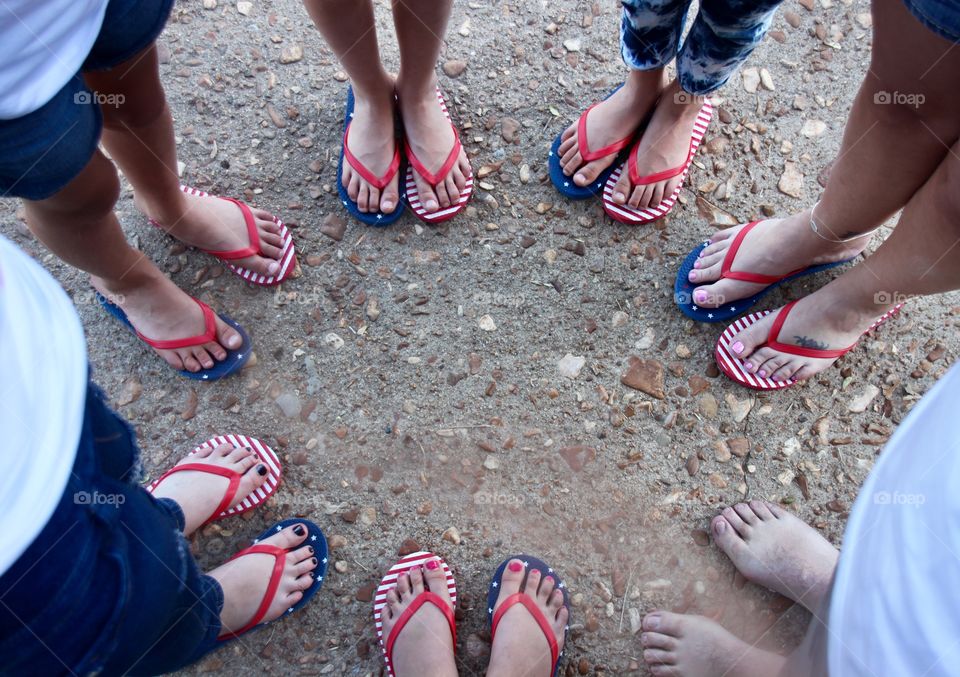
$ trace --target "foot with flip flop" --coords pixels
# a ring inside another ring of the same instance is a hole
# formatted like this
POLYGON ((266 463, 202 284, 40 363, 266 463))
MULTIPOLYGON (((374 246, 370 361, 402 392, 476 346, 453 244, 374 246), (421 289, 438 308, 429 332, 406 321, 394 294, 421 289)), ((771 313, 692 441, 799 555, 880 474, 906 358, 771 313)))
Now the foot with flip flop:
MULTIPOLYGON (((458 592, 453 574, 443 559, 430 552, 419 552, 404 557, 387 572, 377 590, 374 602, 374 621, 384 658, 388 677, 426 676, 443 677, 457 675, 455 610, 458 592)), ((530 556, 520 555, 503 561, 495 572, 489 587, 487 609, 492 644, 488 676, 507 676, 554 677, 559 674, 568 627, 570 610, 569 595, 559 574, 543 562, 530 556)))
MULTIPOLYGON (((276 524, 257 536, 252 545, 240 551, 224 564, 207 573, 219 583, 223 593, 223 607, 220 614, 221 628, 215 643, 206 648, 213 651, 221 644, 302 608, 321 588, 327 569, 327 543, 319 527, 305 519, 287 519, 276 524)), ((175 502, 183 518, 182 531, 187 537, 206 524, 240 514, 263 504, 276 490, 280 482, 282 470, 279 460, 271 448, 258 439, 233 434, 215 437, 199 446, 149 486, 148 490, 156 499, 175 502)))

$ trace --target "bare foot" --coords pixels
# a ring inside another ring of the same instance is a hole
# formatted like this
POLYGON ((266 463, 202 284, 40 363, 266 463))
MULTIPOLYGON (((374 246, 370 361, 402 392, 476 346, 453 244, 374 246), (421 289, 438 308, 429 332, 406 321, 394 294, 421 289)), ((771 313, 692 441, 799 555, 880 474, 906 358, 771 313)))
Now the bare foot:
POLYGON ((654 677, 773 677, 779 674, 785 662, 783 657, 751 646, 728 632, 714 621, 701 616, 676 614, 662 611, 655 611, 643 618, 642 626, 641 643, 644 649, 643 657, 654 677))
MULTIPOLYGON (((537 621, 522 604, 514 604, 500 619, 491 650, 488 677, 510 675, 533 677, 553 677, 552 657, 549 644, 537 621)), ((494 608, 494 614, 505 599, 521 591, 535 603, 549 623, 558 647, 558 653, 563 650, 565 630, 569 615, 564 603, 563 593, 552 576, 536 569, 526 570, 524 563, 519 560, 511 560, 503 572, 499 595, 494 608)))
MULTIPOLYGON (((832 243, 816 235, 809 227, 810 209, 782 219, 769 219, 759 222, 743 240, 732 266, 733 271, 748 272, 772 276, 782 276, 799 269, 854 258, 866 248, 870 238, 860 238, 844 244, 832 243)), ((688 277, 689 281, 700 285, 693 291, 693 301, 701 307, 716 308, 726 303, 755 295, 768 285, 731 279, 721 279, 723 262, 738 233, 746 226, 740 225, 716 232, 710 238, 710 245, 703 250, 688 277)))
MULTIPOLYGON (((197 248, 210 251, 233 251, 248 248, 251 243, 243 213, 235 203, 212 196, 202 197, 177 191, 176 195, 161 204, 151 204, 135 195, 135 201, 141 212, 160 225, 165 232, 184 243, 197 248)), ((259 238, 261 254, 230 261, 234 264, 267 277, 277 275, 281 269, 281 252, 282 242, 279 226, 274 222, 271 214, 261 209, 251 208, 259 238)))
MULTIPOLYGON (((220 583, 224 593, 224 605, 220 615, 222 627, 220 637, 241 629, 253 619, 262 602, 275 566, 275 558, 269 554, 253 553, 231 560, 208 573, 220 583)), ((282 578, 265 615, 261 622, 265 623, 278 618, 301 599, 304 591, 314 584, 313 572, 318 563, 311 545, 300 547, 308 533, 306 527, 298 524, 285 529, 258 543, 273 545, 290 551, 285 560, 282 578)))
MULTIPOLYGON (((664 86, 662 71, 653 78, 639 71, 630 73, 623 86, 606 99, 600 102, 589 111, 586 125, 588 146, 591 151, 595 151, 632 135, 646 118, 659 97, 664 86)), ((580 152, 578 140, 579 119, 571 124, 562 134, 558 153, 564 174, 572 176, 575 184, 582 187, 590 184, 616 160, 616 153, 585 163, 580 152)))
MULTIPOLYGON (((682 93, 677 82, 673 81, 664 89, 649 123, 643 133, 637 153, 637 170, 641 177, 673 169, 684 164, 689 153, 692 130, 703 104, 701 98, 682 93)), ((654 207, 672 194, 681 181, 681 175, 657 182, 631 187, 629 171, 623 171, 612 193, 612 200, 619 205, 626 204, 636 209, 654 207)))
POLYGON ((839 553, 819 532, 778 505, 764 501, 755 500, 726 508, 711 522, 715 540, 732 561, 740 573, 750 581, 775 591, 803 605, 815 614, 827 595, 839 553))
MULTIPOLYGON (((229 486, 229 478, 214 474, 192 470, 185 470, 172 474, 161 481, 154 489, 152 493, 155 498, 170 498, 177 502, 185 516, 184 534, 188 536, 213 516, 213 512, 219 505, 229 486)), ((242 475, 234 500, 228 508, 235 505, 264 483, 269 469, 259 461, 259 457, 248 447, 235 447, 230 444, 222 444, 214 448, 205 447, 178 462, 177 466, 189 463, 203 463, 234 471, 242 475)))
MULTIPOLYGON (((843 278, 838 278, 826 286, 798 301, 789 314, 779 333, 778 341, 785 344, 821 350, 842 350, 850 347, 889 309, 890 305, 875 305, 866 310, 855 308, 837 283, 843 278)), ((775 310, 731 338, 730 349, 743 363, 743 370, 775 381, 806 380, 828 368, 838 357, 809 357, 781 352, 766 346, 770 330, 780 310, 775 310)))
MULTIPOLYGON (((443 613, 434 604, 426 603, 415 612, 401 629, 393 647, 392 664, 395 677, 455 677, 457 673, 453 643, 449 624, 443 613)), ((423 567, 416 567, 397 577, 397 586, 389 591, 381 614, 384 642, 388 641, 399 618, 418 596, 426 590, 438 595, 452 610, 453 606, 449 596, 446 575, 437 558, 426 561, 423 567)))
MULTIPOLYGON (((395 155, 397 141, 394 134, 395 124, 394 114, 395 108, 394 81, 385 74, 382 86, 376 93, 366 93, 354 88, 355 104, 348 137, 348 148, 361 164, 377 177, 383 177, 389 169, 395 155)), ((347 161, 343 163, 342 184, 361 212, 390 214, 395 211, 399 203, 398 189, 400 172, 396 172, 386 186, 381 189, 364 179, 347 161)))
MULTIPOLYGON (((407 140, 415 155, 429 171, 436 173, 441 169, 450 154, 455 142, 454 131, 440 107, 436 91, 436 80, 423 91, 406 88, 401 72, 397 88, 400 108, 407 140)), ((425 212, 432 213, 456 204, 471 173, 470 163, 462 146, 458 158, 451 170, 438 185, 433 186, 415 170, 414 177, 425 212)))
MULTIPOLYGON (((101 294, 122 308, 131 323, 139 333, 153 340, 173 340, 202 335, 205 331, 205 322, 203 312, 197 303, 151 264, 143 272, 131 273, 119 283, 109 283, 101 278, 91 277, 92 284, 101 294)), ((216 340, 195 346, 175 349, 153 349, 174 369, 185 370, 196 373, 213 367, 216 361, 223 361, 227 356, 227 350, 238 350, 244 343, 237 331, 216 317, 216 340)))

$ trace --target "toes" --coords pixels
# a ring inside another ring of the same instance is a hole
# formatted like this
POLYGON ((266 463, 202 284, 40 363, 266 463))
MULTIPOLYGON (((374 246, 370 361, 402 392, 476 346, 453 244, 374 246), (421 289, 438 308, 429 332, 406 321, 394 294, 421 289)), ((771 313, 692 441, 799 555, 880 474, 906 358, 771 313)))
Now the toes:
POLYGON ((309 589, 314 583, 314 578, 308 573, 297 578, 293 583, 293 587, 295 590, 302 591, 309 589))
POLYGON ((560 607, 556 614, 555 632, 559 640, 562 641, 564 636, 564 632, 567 626, 569 619, 569 611, 566 606, 563 606, 563 598, 562 594, 559 590, 555 592, 555 596, 559 594, 560 598, 560 607))
POLYGON ((735 528, 730 524, 728 520, 721 516, 716 516, 711 524, 714 540, 721 549, 728 553, 740 543, 743 543, 742 538, 735 528))
POLYGON ((601 172, 605 169, 600 162, 592 162, 581 167, 574 177, 574 182, 580 186, 586 186, 596 181, 601 172))
POLYGON ((261 240, 260 245, 260 256, 271 261, 264 262, 264 267, 271 266, 276 266, 281 254, 281 250, 278 246, 268 243, 264 240, 261 240))
MULTIPOLYGON (((211 354, 206 350, 204 346, 195 346, 192 350, 194 356, 204 369, 210 369, 215 365, 215 361, 211 354)), ((212 352, 217 346, 216 344, 208 344, 212 352)))
POLYGON ((548 605, 548 609, 555 614, 559 614, 560 609, 564 608, 564 598, 563 591, 558 588, 555 588, 549 598, 548 605))
POLYGON ((768 333, 769 325, 766 316, 763 320, 756 322, 734 336, 731 341, 731 349, 734 354, 742 360, 746 361, 753 353, 758 348, 765 343, 768 333))
MULTIPOLYGON (((734 531, 742 538, 746 537, 749 529, 749 525, 747 525, 733 508, 728 506, 729 507, 724 508, 719 517, 726 521, 729 526, 733 527, 734 531)), ((714 521, 716 523, 716 517, 714 521)))
POLYGON ((459 175, 459 172, 451 172, 444 181, 447 193, 451 201, 451 204, 456 202, 460 194, 460 188, 457 186, 456 175, 459 175))
POLYGON ((749 504, 754 513, 762 520, 764 521, 773 519, 773 515, 769 510, 765 502, 757 500, 751 500, 749 504))
POLYGON ((183 369, 195 373, 202 370, 202 366, 195 358, 192 353, 188 353, 188 354, 180 356, 183 364, 183 369))
POLYGON ((668 651, 657 649, 645 649, 643 652, 644 661, 650 666, 657 665, 672 665, 676 655, 668 651))
POLYGON ((219 450, 224 447, 232 448, 232 445, 225 445, 207 446, 206 444, 194 453, 185 458, 182 462, 191 462, 201 458, 208 458, 212 456, 219 455, 219 450))
POLYGON ((450 199, 445 181, 442 181, 434 187, 438 202, 441 208, 446 208, 450 206, 450 199))
POLYGON ((472 170, 468 160, 466 158, 465 154, 462 154, 460 163, 453 171, 454 182, 456 187, 456 194, 454 197, 455 201, 466 187, 467 177, 471 175, 472 170))
POLYGON ((379 207, 381 195, 379 189, 372 186, 368 187, 369 192, 368 197, 368 202, 367 207, 369 212, 375 212, 379 207))
POLYGON ((646 615, 642 622, 642 629, 649 632, 654 631, 663 634, 669 635, 676 638, 682 637, 682 615, 664 611, 656 611, 646 615))
MULTIPOLYGON (((729 245, 724 243, 733 238, 744 226, 740 225, 721 230, 714 233, 709 239, 712 245, 706 249, 714 249, 715 252, 720 249, 724 249, 729 245)), ((711 250, 709 253, 713 253, 711 250)))
POLYGON ((219 360, 225 359, 227 355, 224 348, 232 350, 239 349, 243 344, 243 340, 239 333, 232 327, 217 317, 216 320, 218 345, 212 345, 211 349, 215 357, 219 360))
POLYGON ((229 443, 217 444, 212 450, 211 455, 215 457, 228 457, 235 452, 243 449, 242 447, 238 448, 229 443))
POLYGON ((417 566, 417 567, 412 568, 409 574, 411 585, 411 591, 414 597, 424 592, 424 579, 422 567, 417 566))
POLYGON ((661 204, 665 197, 665 195, 669 195, 665 190, 666 186, 662 183, 658 183, 652 187, 650 199, 648 205, 649 208, 654 208, 661 204))
POLYGON ((358 194, 356 200, 358 208, 360 211, 365 213, 369 211, 369 206, 370 190, 368 184, 362 182, 359 187, 358 194))
POLYGON ((402 601, 410 593, 411 587, 411 581, 408 573, 404 572, 399 575, 397 581, 397 589, 402 601))
POLYGON ((646 188, 646 186, 636 186, 631 193, 627 202, 629 206, 635 209, 639 209, 643 201, 646 188))
POLYGON ((804 381, 819 373, 819 370, 809 365, 804 365, 789 377, 796 381, 804 381))
POLYGON ((702 252, 694 264, 694 268, 698 270, 705 270, 717 265, 720 263, 721 267, 727 250, 723 250, 706 255, 702 252))
POLYGON ((426 585, 431 591, 442 596, 447 594, 448 588, 446 574, 438 559, 434 558, 424 563, 424 570, 423 575, 426 585))
POLYGON ((351 200, 358 203, 358 198, 361 186, 361 182, 359 176, 355 174, 353 174, 350 179, 347 188, 347 192, 351 200))
MULTIPOLYGON (((688 280, 694 283, 701 284, 715 282, 720 279, 722 268, 722 263, 718 263, 712 264, 703 264, 699 268, 695 268, 688 273, 688 280)), ((700 287, 700 296, 702 300, 697 302, 703 303, 712 300, 718 305, 723 303, 723 296, 716 293, 716 286, 708 286, 700 287)))
POLYGON ((525 569, 523 563, 519 560, 515 559, 509 561, 503 572, 501 580, 501 588, 500 597, 505 598, 511 595, 519 592, 524 577, 525 569))
POLYGON ((259 464, 259 457, 253 453, 250 449, 241 447, 234 450, 227 457, 228 462, 234 465, 237 472, 242 474, 255 465, 259 464))
POLYGON ((626 204, 630 193, 629 174, 626 167, 624 167, 617 182, 616 183, 612 192, 611 198, 614 203, 621 205, 626 204))
POLYGON ((778 504, 765 501, 765 504, 767 508, 776 519, 779 519, 785 517, 789 514, 786 510, 779 505, 778 504))
POLYGON ((538 599, 544 604, 548 604, 551 596, 555 588, 555 580, 552 576, 548 575, 542 579, 537 595, 538 599))
POLYGON ((770 378, 775 381, 781 382, 789 380, 795 376, 799 372, 803 365, 787 358, 784 364, 774 371, 771 374, 770 378))
POLYGON ((734 509, 744 522, 753 527, 759 523, 759 518, 753 511, 749 504, 745 503, 739 503, 734 506, 734 509))
POLYGON ((391 612, 395 611, 400 604, 400 598, 396 588, 391 588, 386 594, 387 606, 390 608, 391 612))
POLYGON ((785 364, 790 361, 788 357, 774 351, 764 348, 754 354, 751 358, 751 363, 758 375, 762 377, 770 377, 785 364))
POLYGON ((268 543, 287 550, 291 550, 301 545, 307 537, 308 531, 305 525, 301 524, 296 524, 285 528, 266 539, 262 542, 268 543))
POLYGON ((307 545, 298 548, 289 553, 288 558, 293 562, 297 563, 311 559, 315 553, 314 547, 307 545))
POLYGON ((297 604, 303 597, 303 593, 299 590, 294 590, 288 594, 285 598, 285 604, 288 608, 293 606, 297 604))
POLYGON ((341 177, 341 185, 345 188, 352 199, 354 194, 350 192, 350 185, 352 178, 352 170, 348 164, 344 163, 344 165, 341 177))
POLYGON ((532 597, 536 597, 539 589, 542 576, 542 573, 537 569, 530 569, 528 573, 524 588, 524 593, 532 597))
POLYGON ((436 212, 439 208, 439 204, 437 196, 433 189, 416 173, 415 179, 419 193, 421 204, 424 210, 429 213, 436 212))
MULTIPOLYGON (((166 362, 174 369, 179 371, 188 370, 183 358, 178 353, 170 351, 164 351, 161 355, 166 362)), ((190 371, 196 371, 199 369, 194 369, 190 371)))
POLYGON ((564 145, 568 145, 572 143, 576 143, 575 133, 576 134, 579 121, 575 121, 562 132, 561 139, 562 142, 560 148, 562 149, 564 145))
POLYGON ((676 646, 676 638, 672 637, 668 635, 656 632, 643 632, 641 635, 641 644, 646 649, 658 649, 668 651, 674 650, 676 646))
POLYGON ((268 245, 278 249, 278 252, 283 244, 283 238, 278 234, 267 232, 260 232, 260 239, 261 245, 268 245))
POLYGON ((294 577, 297 578, 312 571, 316 568, 318 561, 316 557, 311 557, 300 562, 293 566, 292 571, 294 577))
POLYGON ((393 213, 396 209, 399 202, 398 183, 398 179, 396 176, 386 188, 381 198, 380 205, 380 209, 382 213, 393 213))

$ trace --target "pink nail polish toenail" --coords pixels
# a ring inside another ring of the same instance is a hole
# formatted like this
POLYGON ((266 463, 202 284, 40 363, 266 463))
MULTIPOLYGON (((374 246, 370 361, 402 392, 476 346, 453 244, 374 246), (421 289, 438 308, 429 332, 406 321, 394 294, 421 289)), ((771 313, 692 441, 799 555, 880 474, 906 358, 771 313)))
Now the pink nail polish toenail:
POLYGON ((738 354, 742 353, 743 352, 745 347, 743 343, 739 341, 736 341, 732 346, 733 351, 738 354))
POLYGON ((549 576, 546 576, 544 580, 546 581, 550 581, 552 582, 554 580, 552 576, 548 575, 549 576))
POLYGON ((758 372, 760 377, 766 377, 766 373, 765 370, 761 370, 758 372))
POLYGON ((690 271, 689 276, 688 274, 688 279, 692 281, 696 281, 697 277, 697 272, 695 271, 690 271))
POLYGON ((425 563, 425 565, 428 570, 433 571, 439 568, 439 563, 435 560, 431 560, 425 563))
POLYGON ((701 263, 698 259, 694 264, 694 268, 700 269, 699 268, 701 267, 701 263))
POLYGON ((695 291, 693 296, 695 301, 700 303, 704 302, 707 298, 707 292, 700 290, 695 291))
POLYGON ((753 367, 752 363, 748 362, 744 365, 747 370, 749 370, 753 368, 753 367))
POLYGON ((508 566, 509 570, 513 572, 518 572, 523 569, 523 565, 519 562, 513 561, 508 566))

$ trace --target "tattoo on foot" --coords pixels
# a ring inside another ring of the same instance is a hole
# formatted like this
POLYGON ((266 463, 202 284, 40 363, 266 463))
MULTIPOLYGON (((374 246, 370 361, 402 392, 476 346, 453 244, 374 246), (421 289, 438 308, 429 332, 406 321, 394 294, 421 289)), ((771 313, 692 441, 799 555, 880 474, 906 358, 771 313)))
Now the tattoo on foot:
POLYGON ((828 344, 805 336, 793 336, 798 346, 806 348, 810 348, 818 350, 825 350, 829 349, 828 344))

